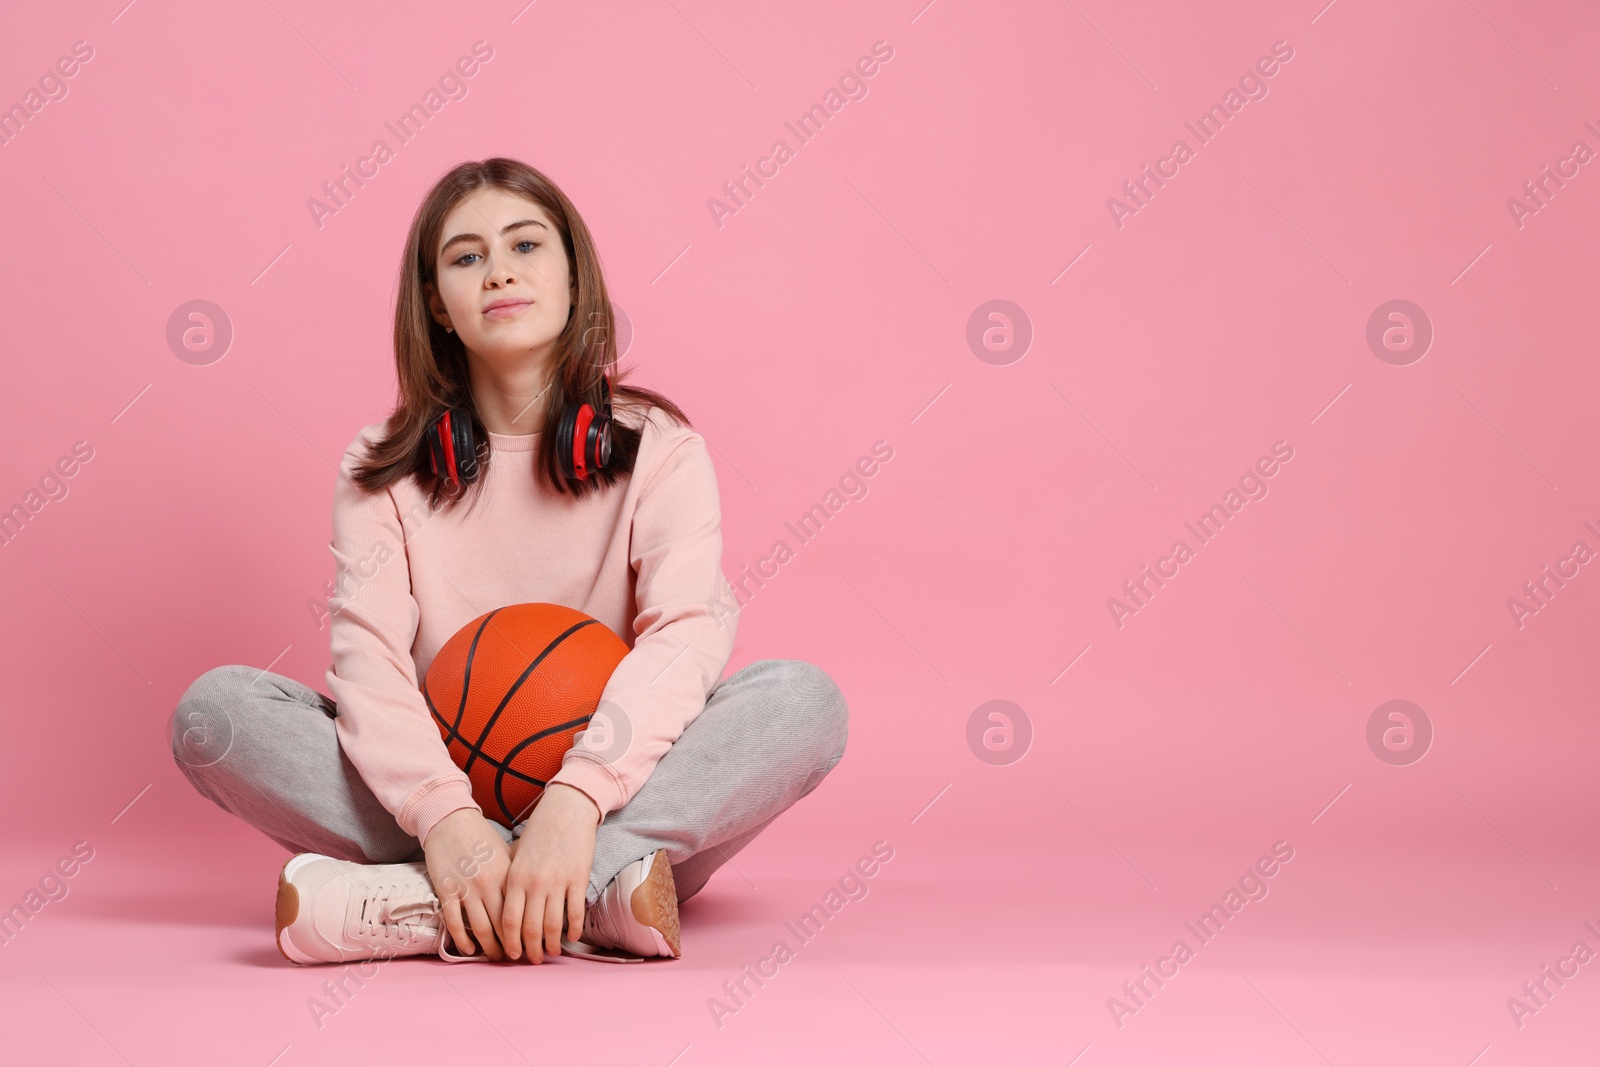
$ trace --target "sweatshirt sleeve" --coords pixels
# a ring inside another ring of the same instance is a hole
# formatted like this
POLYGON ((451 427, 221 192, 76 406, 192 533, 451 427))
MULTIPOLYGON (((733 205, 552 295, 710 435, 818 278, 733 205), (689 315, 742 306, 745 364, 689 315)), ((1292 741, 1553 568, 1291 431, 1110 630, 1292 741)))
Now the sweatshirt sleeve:
POLYGON ((420 690, 411 651, 421 616, 412 594, 406 536, 395 499, 387 489, 367 494, 349 476, 364 452, 364 431, 344 454, 334 494, 331 549, 337 565, 335 595, 329 601, 332 664, 325 678, 336 708, 336 732, 341 747, 372 792, 405 831, 422 841, 442 817, 463 807, 481 811, 472 796, 469 779, 452 761, 420 690))
POLYGON ((738 617, 725 606, 734 600, 721 569, 722 544, 720 503, 714 467, 702 436, 690 430, 662 431, 646 418, 644 434, 662 434, 660 460, 638 474, 645 479, 632 515, 630 561, 635 573, 635 644, 618 665, 603 691, 597 713, 609 716, 601 731, 593 720, 564 756, 562 767, 551 779, 580 789, 596 803, 602 817, 627 803, 649 777, 658 761, 700 712, 731 656, 738 617))

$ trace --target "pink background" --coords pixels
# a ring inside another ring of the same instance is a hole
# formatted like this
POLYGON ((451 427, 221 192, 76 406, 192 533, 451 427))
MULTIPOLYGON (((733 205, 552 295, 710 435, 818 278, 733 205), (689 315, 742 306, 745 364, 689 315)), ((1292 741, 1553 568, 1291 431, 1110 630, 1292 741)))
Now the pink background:
POLYGON ((80 839, 96 856, 0 954, 6 1058, 82 1063, 336 1063, 388 1049, 439 1062, 1051 1064, 1557 1064, 1593 1062, 1600 963, 1590 963, 1519 1029, 1505 1002, 1600 923, 1595 807, 1597 567, 1587 566, 1519 629, 1506 602, 1600 523, 1592 315, 1600 182, 1592 162, 1519 229, 1505 202, 1600 124, 1600 17, 1579 2, 1193 4, 717 3, 239 4, 110 2, 31 9, 0 41, 0 103, 20 97, 78 39, 95 55, 0 153, 8 355, 0 502, 9 508, 82 439, 95 455, 0 554, 8 724, 0 904, 8 908, 80 839), (810 659, 840 682, 852 709, 850 749, 837 771, 686 905, 683 960, 634 970, 564 959, 541 971, 401 962, 317 1029, 306 1006, 330 970, 291 968, 271 946, 270 902, 283 850, 196 794, 172 764, 164 724, 191 679, 225 662, 265 666, 323 689, 329 646, 305 604, 331 575, 329 512, 336 456, 393 402, 390 307, 405 225, 426 187, 456 161, 499 154, 526 159, 563 185, 598 238, 615 299, 637 328, 625 362, 684 407, 713 448, 724 502, 725 572, 734 581, 877 440, 895 456, 747 605, 732 668, 767 657, 810 659), (1254 903, 1119 1029, 1106 1003, 1278 840, 1296 852, 1254 903), (706 1005, 879 839, 896 851, 870 888, 719 1029, 706 1005), (1120 630, 1105 604, 1280 439, 1295 450, 1269 486, 1120 630), (320 230, 305 205, 480 39, 494 58, 320 230), (1119 229, 1105 206, 1279 40, 1294 50, 1254 100, 1119 229), (719 229, 706 205, 880 40, 895 51, 854 100, 719 229), (1367 718, 1391 698, 1419 704, 1436 734, 1424 759, 1391 767, 1367 747, 1367 718), (1367 318, 1392 298, 1420 304, 1436 335, 1419 362, 1391 366, 1366 346, 1367 318), (223 359, 195 367, 167 348, 167 318, 192 298, 218 303, 236 332, 223 359), (1022 760, 995 767, 968 749, 968 717, 995 698, 1019 704, 1035 735, 1022 760), (975 308, 1001 298, 1024 310, 1033 344, 1006 366, 979 360, 965 338, 975 308))

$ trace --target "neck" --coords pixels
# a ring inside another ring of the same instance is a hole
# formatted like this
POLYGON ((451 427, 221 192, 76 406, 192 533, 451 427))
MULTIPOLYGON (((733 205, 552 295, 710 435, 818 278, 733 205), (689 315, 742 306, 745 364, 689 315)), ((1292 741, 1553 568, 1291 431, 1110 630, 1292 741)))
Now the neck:
POLYGON ((484 359, 468 351, 469 378, 477 411, 485 426, 491 432, 504 435, 525 435, 541 431, 545 416, 545 399, 549 389, 543 358, 525 359, 516 366, 507 368, 492 366, 484 359))

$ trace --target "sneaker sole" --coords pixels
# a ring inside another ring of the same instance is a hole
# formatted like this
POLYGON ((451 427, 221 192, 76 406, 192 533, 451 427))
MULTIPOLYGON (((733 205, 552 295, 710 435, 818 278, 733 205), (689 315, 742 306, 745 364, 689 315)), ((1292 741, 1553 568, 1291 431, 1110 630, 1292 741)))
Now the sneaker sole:
POLYGON ((290 857, 280 870, 275 910, 275 943, 281 955, 290 962, 299 965, 310 965, 325 961, 293 954, 298 952, 286 930, 299 916, 299 894, 291 879, 293 873, 306 864, 322 857, 312 853, 302 853, 290 857))
POLYGON ((681 957, 680 926, 677 896, 671 868, 665 850, 657 850, 648 874, 631 895, 630 906, 636 920, 655 933, 662 956, 681 957))

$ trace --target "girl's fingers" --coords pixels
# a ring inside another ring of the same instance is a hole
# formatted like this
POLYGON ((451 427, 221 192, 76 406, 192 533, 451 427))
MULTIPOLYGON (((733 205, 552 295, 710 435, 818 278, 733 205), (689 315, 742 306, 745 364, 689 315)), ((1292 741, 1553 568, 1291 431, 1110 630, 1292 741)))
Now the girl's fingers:
POLYGON ((524 892, 519 886, 508 889, 501 912, 500 933, 503 945, 509 958, 515 960, 521 957, 522 949, 521 924, 526 900, 524 892))
POLYGON ((503 944, 501 937, 500 923, 503 904, 502 886, 492 886, 487 889, 480 888, 478 896, 483 905, 490 924, 490 929, 494 933, 497 943, 503 944))
POLYGON ((573 883, 568 889, 566 904, 567 928, 567 936, 574 941, 582 940, 584 915, 586 899, 585 897, 586 885, 582 883, 573 883))
POLYGON ((545 900, 543 931, 546 954, 552 957, 561 955, 560 940, 564 915, 565 895, 559 892, 548 894, 545 900))
POLYGON ((544 955, 542 926, 545 912, 545 896, 542 890, 535 889, 528 897, 526 908, 521 925, 521 935, 524 949, 529 959, 534 963, 542 963, 544 955))
POLYGON ((502 959, 503 953, 494 932, 492 924, 482 901, 474 896, 468 899, 465 906, 466 915, 487 957, 492 960, 498 961, 502 959))
POLYGON ((447 927, 455 950, 458 954, 471 955, 476 953, 476 947, 466 932, 462 917, 460 903, 456 897, 450 896, 444 899, 442 903, 447 927))

